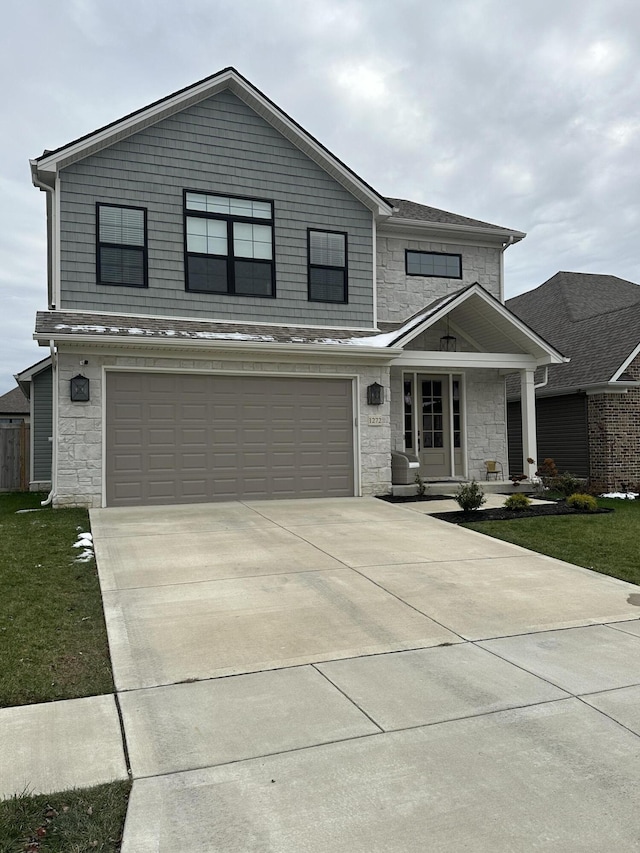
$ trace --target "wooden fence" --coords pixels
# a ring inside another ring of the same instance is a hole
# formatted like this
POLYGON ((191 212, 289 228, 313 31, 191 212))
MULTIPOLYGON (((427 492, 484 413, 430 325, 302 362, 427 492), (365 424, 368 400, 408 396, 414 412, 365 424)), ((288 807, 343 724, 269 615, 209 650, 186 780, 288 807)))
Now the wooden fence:
POLYGON ((27 491, 29 487, 30 463, 29 465, 30 427, 24 423, 0 423, 0 492, 15 491, 27 491))

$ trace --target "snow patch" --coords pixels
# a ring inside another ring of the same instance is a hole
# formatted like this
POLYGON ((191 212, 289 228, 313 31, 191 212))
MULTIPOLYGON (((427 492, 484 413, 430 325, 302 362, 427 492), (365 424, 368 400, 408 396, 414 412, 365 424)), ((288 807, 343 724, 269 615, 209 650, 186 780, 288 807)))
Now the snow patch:
POLYGON ((637 499, 640 497, 639 493, 635 492, 612 492, 599 495, 603 498, 620 499, 627 499, 632 500, 637 499))
POLYGON ((91 532, 80 532, 77 537, 77 541, 73 545, 74 548, 81 548, 83 549, 73 561, 77 563, 84 563, 89 561, 94 557, 93 542, 93 538, 91 532))

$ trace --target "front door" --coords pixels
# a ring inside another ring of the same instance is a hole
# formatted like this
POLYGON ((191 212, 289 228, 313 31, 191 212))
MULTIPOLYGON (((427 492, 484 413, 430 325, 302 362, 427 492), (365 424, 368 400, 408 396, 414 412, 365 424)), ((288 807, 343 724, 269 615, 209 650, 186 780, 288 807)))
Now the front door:
POLYGON ((447 477, 452 475, 451 456, 449 377, 444 375, 436 376, 418 375, 417 380, 419 457, 423 474, 427 477, 447 477))

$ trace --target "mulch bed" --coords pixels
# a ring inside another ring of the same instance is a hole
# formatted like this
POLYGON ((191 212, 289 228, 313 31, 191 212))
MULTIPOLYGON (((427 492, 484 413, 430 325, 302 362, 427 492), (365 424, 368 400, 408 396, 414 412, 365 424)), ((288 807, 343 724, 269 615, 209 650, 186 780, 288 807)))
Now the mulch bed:
POLYGON ((561 501, 553 504, 547 504, 535 505, 525 510, 516 512, 501 508, 482 509, 470 512, 456 511, 451 512, 433 513, 431 517, 456 524, 472 522, 497 521, 550 516, 575 515, 594 515, 613 512, 615 510, 608 508, 600 508, 594 512, 587 512, 574 509, 561 501))
POLYGON ((389 494, 377 496, 380 500, 392 503, 423 502, 452 499, 452 495, 442 495, 426 494, 422 496, 414 495, 402 496, 389 494))

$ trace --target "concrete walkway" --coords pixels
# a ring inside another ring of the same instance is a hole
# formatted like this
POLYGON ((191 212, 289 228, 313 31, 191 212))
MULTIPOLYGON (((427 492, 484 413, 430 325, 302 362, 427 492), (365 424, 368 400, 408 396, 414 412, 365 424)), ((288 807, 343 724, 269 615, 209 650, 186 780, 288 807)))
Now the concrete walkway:
POLYGON ((630 793, 636 789, 640 752, 640 610, 628 600, 638 588, 430 518, 419 504, 392 505, 373 499, 264 502, 92 511, 91 518, 120 707, 133 782, 122 853, 178 851, 324 851, 479 851, 639 849, 640 815, 630 793))

